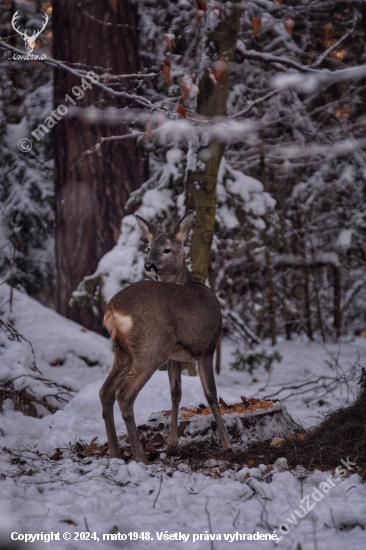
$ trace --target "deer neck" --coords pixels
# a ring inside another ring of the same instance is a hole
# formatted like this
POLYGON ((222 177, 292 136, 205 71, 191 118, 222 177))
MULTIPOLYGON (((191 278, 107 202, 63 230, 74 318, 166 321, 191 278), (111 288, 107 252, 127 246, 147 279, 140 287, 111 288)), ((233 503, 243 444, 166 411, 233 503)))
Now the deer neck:
POLYGON ((158 277, 159 281, 165 282, 169 282, 177 284, 186 284, 190 282, 192 278, 192 274, 190 273, 188 269, 185 260, 184 262, 179 272, 178 272, 173 275, 169 275, 158 277))

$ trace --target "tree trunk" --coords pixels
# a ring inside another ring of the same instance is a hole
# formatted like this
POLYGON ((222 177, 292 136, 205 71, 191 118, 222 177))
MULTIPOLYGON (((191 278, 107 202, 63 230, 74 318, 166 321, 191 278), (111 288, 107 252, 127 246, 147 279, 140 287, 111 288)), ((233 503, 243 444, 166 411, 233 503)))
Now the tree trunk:
POLYGON ((308 267, 305 267, 305 303, 306 321, 308 336, 310 340, 313 340, 313 332, 311 318, 310 294, 310 272, 308 267))
MULTIPOLYGON (((56 237, 56 308, 59 313, 78 322, 91 329, 101 330, 100 316, 94 316, 88 308, 70 307, 69 303, 72 293, 84 277, 94 272, 101 257, 115 245, 120 231, 121 220, 124 215, 124 206, 131 193, 139 187, 146 177, 142 152, 133 139, 103 143, 97 153, 81 157, 83 153, 93 147, 104 136, 126 134, 126 129, 122 124, 114 125, 87 122, 82 119, 63 117, 53 130, 55 153, 56 237)), ((84 0, 77 2, 70 0, 54 0, 53 5, 53 57, 70 63, 82 64, 82 68, 101 74, 107 68, 113 75, 135 73, 141 67, 138 54, 137 13, 136 3, 107 0, 84 0)), ((125 100, 105 94, 94 84, 91 89, 85 89, 83 99, 78 99, 72 92, 74 86, 81 86, 81 80, 65 71, 56 69, 54 73, 54 109, 63 104, 69 106, 71 102, 65 102, 66 93, 73 98, 78 107, 95 106, 99 108, 127 106, 125 100)))
POLYGON ((265 251, 266 267, 266 271, 268 284, 267 291, 267 295, 269 303, 270 315, 271 336, 271 340, 273 347, 277 342, 277 336, 276 313, 274 293, 273 274, 270 253, 269 248, 267 245, 265 251))
POLYGON ((315 266, 314 271, 314 285, 315 295, 317 307, 318 320, 320 331, 322 335, 323 342, 325 343, 326 341, 326 337, 323 320, 322 315, 320 299, 319 286, 319 267, 318 270, 315 266))
MULTIPOLYGON (((267 295, 269 303, 270 315, 271 338, 272 346, 276 345, 277 341, 277 333, 276 314, 275 295, 274 291, 273 274, 269 245, 267 244, 265 248, 266 271, 266 275, 268 284, 267 289, 267 295)), ((268 192, 266 177, 266 167, 264 154, 262 149, 261 154, 261 182, 263 186, 263 191, 268 192)))
POLYGON ((334 269, 334 326, 336 330, 336 343, 339 340, 341 333, 342 314, 341 313, 341 266, 335 266, 334 269))
POLYGON ((305 295, 305 309, 307 330, 308 336, 310 340, 313 340, 313 332, 311 318, 310 290, 310 276, 309 267, 305 264, 307 264, 306 251, 306 245, 303 227, 299 208, 296 203, 296 211, 299 230, 301 241, 300 245, 301 249, 301 254, 304 260, 305 268, 305 289, 304 287, 305 295))
MULTIPOLYGON (((215 225, 216 189, 218 172, 225 149, 225 144, 217 140, 212 139, 206 146, 200 145, 197 154, 198 165, 194 171, 187 171, 186 180, 186 207, 196 213, 191 241, 190 257, 193 274, 204 284, 206 280, 215 225)), ((226 116, 229 85, 232 63, 239 31, 241 7, 232 2, 230 7, 226 6, 220 22, 214 30, 207 35, 207 42, 210 58, 214 60, 220 59, 226 62, 225 70, 217 79, 218 86, 213 82, 207 69, 199 82, 199 94, 197 100, 197 114, 210 119, 216 116, 226 116)))

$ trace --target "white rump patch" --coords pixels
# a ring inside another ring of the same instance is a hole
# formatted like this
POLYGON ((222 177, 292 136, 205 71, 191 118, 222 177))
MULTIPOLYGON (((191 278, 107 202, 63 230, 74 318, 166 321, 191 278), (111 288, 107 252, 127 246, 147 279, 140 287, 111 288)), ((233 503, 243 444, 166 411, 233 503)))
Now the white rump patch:
POLYGON ((104 326, 106 327, 112 338, 114 341, 117 331, 123 334, 127 333, 131 329, 133 325, 132 320, 130 316, 121 314, 117 312, 110 308, 106 313, 104 317, 104 326))
POLYGON ((129 331, 132 328, 133 324, 131 317, 127 315, 120 314, 115 311, 114 312, 114 318, 117 328, 121 333, 125 333, 129 331))

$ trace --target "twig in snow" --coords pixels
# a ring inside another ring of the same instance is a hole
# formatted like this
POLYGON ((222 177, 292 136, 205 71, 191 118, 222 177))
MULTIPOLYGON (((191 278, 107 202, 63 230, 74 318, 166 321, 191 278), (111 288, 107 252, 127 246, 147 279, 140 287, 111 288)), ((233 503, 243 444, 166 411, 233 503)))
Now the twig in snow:
POLYGON ((87 521, 86 517, 84 517, 85 526, 86 532, 90 533, 90 532, 87 521))
MULTIPOLYGON (((212 528, 210 514, 208 508, 208 506, 209 498, 207 497, 205 508, 205 510, 208 520, 209 530, 209 532, 212 536, 212 528)), ((214 544, 212 539, 210 542, 210 546, 211 550, 214 550, 214 544)))
POLYGON ((162 485, 163 478, 163 474, 161 474, 160 479, 160 483, 158 492, 153 504, 153 510, 155 507, 155 505, 160 494, 161 489, 162 485))
POLYGON ((26 342, 30 345, 31 350, 34 360, 31 369, 38 372, 41 376, 43 373, 37 368, 36 363, 36 358, 34 350, 31 342, 25 337, 16 330, 14 326, 9 323, 7 323, 0 318, 0 328, 5 332, 10 333, 7 336, 9 340, 21 342, 22 340, 26 342))

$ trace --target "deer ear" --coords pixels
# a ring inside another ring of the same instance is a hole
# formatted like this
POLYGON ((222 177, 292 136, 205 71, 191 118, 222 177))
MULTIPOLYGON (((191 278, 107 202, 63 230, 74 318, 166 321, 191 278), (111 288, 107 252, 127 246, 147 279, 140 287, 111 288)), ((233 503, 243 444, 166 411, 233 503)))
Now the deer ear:
POLYGON ((188 211, 185 215, 176 226, 175 226, 173 231, 176 239, 180 242, 183 242, 189 233, 192 228, 193 224, 194 215, 192 211, 188 211))
POLYGON ((148 221, 144 219, 140 216, 136 214, 135 218, 141 230, 146 237, 151 243, 154 239, 161 231, 157 226, 148 221))

